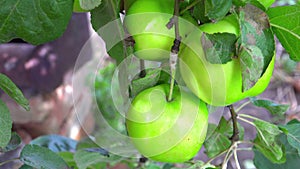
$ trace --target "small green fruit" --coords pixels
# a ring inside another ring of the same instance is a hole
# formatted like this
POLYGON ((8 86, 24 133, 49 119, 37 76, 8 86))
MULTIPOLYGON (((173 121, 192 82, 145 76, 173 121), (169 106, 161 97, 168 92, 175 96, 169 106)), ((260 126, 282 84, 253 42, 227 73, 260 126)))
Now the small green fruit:
POLYGON ((214 23, 208 23, 200 27, 200 30, 196 30, 190 34, 186 41, 187 41, 186 46, 180 53, 180 71, 183 79, 190 90, 202 100, 207 103, 216 106, 226 106, 248 97, 256 96, 264 91, 268 85, 274 68, 275 57, 273 57, 265 72, 253 87, 242 93, 242 74, 239 60, 235 58, 225 64, 212 64, 207 61, 200 41, 202 35, 202 31, 210 34, 228 32, 239 36, 239 26, 235 17, 232 15, 214 23))
POLYGON ((206 105, 200 100, 192 94, 175 87, 173 93, 173 101, 168 101, 166 99, 169 93, 169 85, 163 84, 144 90, 135 97, 129 110, 126 117, 127 118, 126 123, 128 133, 134 145, 139 151, 142 154, 150 159, 162 162, 169 162, 173 163, 178 162, 183 162, 189 160, 195 156, 201 147, 205 139, 208 122, 208 113, 206 105))
MULTIPOLYGON (((167 24, 173 16, 174 8, 174 0, 137 0, 131 4, 130 8, 126 11, 126 15, 124 20, 124 24, 128 31, 133 37, 135 41, 134 49, 136 53, 135 54, 138 58, 148 60, 159 61, 164 60, 169 58, 171 48, 175 39, 175 35, 174 26, 170 29, 167 28, 167 24)), ((193 26, 197 22, 189 16, 190 19, 179 18, 179 30, 183 40, 187 34, 197 27, 193 26)))

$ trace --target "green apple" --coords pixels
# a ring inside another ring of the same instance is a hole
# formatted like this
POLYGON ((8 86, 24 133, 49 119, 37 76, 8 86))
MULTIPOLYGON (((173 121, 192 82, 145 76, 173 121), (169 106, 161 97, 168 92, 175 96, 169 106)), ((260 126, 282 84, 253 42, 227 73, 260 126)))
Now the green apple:
POLYGON ((186 45, 187 47, 182 50, 179 55, 180 59, 180 70, 183 80, 191 91, 201 99, 207 103, 216 106, 226 106, 248 97, 253 97, 263 92, 268 85, 274 68, 275 57, 273 57, 265 72, 253 87, 243 93, 242 88, 242 74, 239 59, 235 58, 225 64, 212 64, 207 61, 200 41, 202 35, 202 31, 209 34, 228 32, 239 36, 239 26, 235 17, 232 15, 216 23, 210 23, 200 26, 200 30, 196 30, 188 37, 186 45))
POLYGON ((173 97, 172 101, 167 101, 167 97, 169 93, 169 84, 163 84, 144 90, 135 97, 129 110, 126 116, 126 124, 128 133, 134 145, 140 153, 149 158, 156 161, 173 163, 178 162, 183 162, 189 160, 195 156, 201 147, 205 139, 208 122, 208 111, 205 103, 192 94, 185 90, 175 86, 173 93, 173 97))
MULTIPOLYGON (((173 15, 174 9, 174 0, 137 0, 131 4, 130 8, 126 11, 126 15, 124 19, 124 25, 135 41, 134 49, 138 58, 147 60, 160 61, 169 58, 169 53, 174 42, 175 36, 174 25, 170 30, 166 26, 168 22, 169 22, 173 15)), ((179 18, 179 28, 180 34, 183 38, 190 32, 195 28, 196 21, 190 16, 189 19, 179 18)))
POLYGON ((74 0, 73 7, 73 12, 89 12, 89 11, 82 8, 81 7, 80 2, 79 1, 81 0, 74 0))

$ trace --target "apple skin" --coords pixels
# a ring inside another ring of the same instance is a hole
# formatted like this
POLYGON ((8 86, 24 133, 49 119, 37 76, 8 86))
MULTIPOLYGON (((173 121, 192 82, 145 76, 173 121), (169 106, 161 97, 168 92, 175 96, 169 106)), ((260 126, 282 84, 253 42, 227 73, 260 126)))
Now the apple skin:
POLYGON ((73 7, 73 12, 81 13, 84 12, 88 12, 90 11, 81 8, 79 0, 74 0, 73 7))
POLYGON ((134 99, 126 117, 127 118, 126 123, 128 134, 137 150, 146 157, 156 161, 173 163, 182 162, 189 160, 195 156, 201 147, 205 139, 207 130, 208 120, 208 111, 205 103, 192 94, 175 86, 173 93, 173 100, 169 102, 166 99, 169 92, 169 84, 162 84, 145 90, 138 94, 134 99))
MULTIPOLYGON (((175 35, 174 26, 169 30, 166 26, 168 22, 169 22, 173 15, 174 9, 174 0, 137 0, 131 4, 130 8, 126 11, 126 15, 124 19, 124 24, 128 32, 132 35, 135 42, 134 49, 136 53, 134 54, 140 59, 156 61, 161 61, 169 58, 169 53, 175 39, 175 35), (168 52, 166 55, 166 51, 168 52)), ((193 18, 185 18, 179 17, 179 27, 180 35, 184 38, 190 32, 196 28, 195 24, 197 24, 193 18)))
POLYGON ((202 35, 202 31, 209 34, 226 32, 239 35, 238 23, 235 17, 232 15, 216 23, 211 23, 202 25, 199 30, 196 30, 190 34, 186 41, 185 48, 179 53, 180 61, 180 71, 183 79, 189 89, 202 100, 207 103, 214 106, 226 106, 232 104, 245 98, 259 95, 265 90, 269 83, 273 72, 275 60, 275 55, 272 59, 263 75, 253 87, 242 93, 242 76, 239 59, 235 58, 225 64, 212 64, 207 61, 200 41, 202 35))

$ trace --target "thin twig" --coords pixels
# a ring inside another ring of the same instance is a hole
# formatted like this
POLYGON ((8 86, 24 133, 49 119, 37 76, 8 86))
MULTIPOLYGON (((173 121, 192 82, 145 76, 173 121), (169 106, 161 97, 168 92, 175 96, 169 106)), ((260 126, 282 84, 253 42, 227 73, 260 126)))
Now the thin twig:
POLYGON ((167 100, 167 101, 171 102, 169 101, 172 101, 172 97, 175 83, 175 71, 171 71, 171 77, 170 90, 167 100))
POLYGON ((229 109, 231 114, 231 117, 233 125, 233 133, 231 139, 230 137, 232 144, 237 141, 239 140, 239 131, 237 123, 238 123, 237 120, 237 115, 234 109, 233 105, 228 106, 229 109))
POLYGON ((252 148, 238 148, 238 145, 241 144, 249 144, 254 145, 254 143, 249 141, 242 140, 238 141, 237 141, 227 149, 223 151, 215 156, 209 159, 206 163, 202 165, 202 167, 207 165, 211 164, 211 162, 225 154, 226 154, 224 158, 224 159, 223 163, 227 161, 227 163, 230 158, 231 158, 232 154, 230 154, 233 150, 240 151, 252 151, 252 148))
MULTIPOLYGON (((179 27, 178 19, 179 15, 179 8, 180 0, 175 0, 174 13, 175 19, 174 17, 175 32, 175 36, 177 40, 180 40, 179 27)), ((176 46, 176 45, 174 42, 174 46, 176 46)), ((178 49, 179 51, 179 47, 178 45, 178 49)))
POLYGON ((261 130, 258 128, 256 126, 253 122, 249 121, 248 120, 241 117, 238 117, 238 119, 243 121, 255 127, 257 131, 262 138, 264 142, 268 144, 268 143, 263 134, 261 130))
POLYGON ((236 144, 249 144, 253 145, 253 142, 245 140, 241 140, 236 142, 238 143, 236 144))
POLYGON ((236 113, 237 113, 247 105, 252 102, 250 101, 246 101, 248 102, 243 103, 241 106, 236 109, 236 113))
POLYGON ((222 169, 227 169, 227 164, 232 155, 232 151, 236 146, 236 142, 234 142, 229 149, 228 149, 222 164, 222 168, 221 166, 222 169))
POLYGON ((238 117, 236 118, 247 123, 255 127, 257 126, 252 122, 246 119, 241 117, 238 117))
POLYGON ((235 150, 240 151, 253 151, 253 148, 251 147, 247 147, 249 148, 238 148, 235 150))
POLYGON ((124 0, 121 0, 120 5, 120 13, 124 14, 124 12, 123 12, 125 8, 125 5, 124 0))
MULTIPOLYGON (((180 45, 181 38, 179 32, 179 25, 178 21, 179 11, 179 6, 180 0, 175 0, 174 9, 174 14, 170 21, 171 22, 173 22, 173 26, 175 26, 175 38, 174 43, 171 49, 170 56, 170 60, 171 76, 170 91, 167 99, 168 101, 172 101, 173 90, 174 88, 176 71, 176 67, 178 56, 179 49, 180 45)), ((167 25, 168 28, 169 24, 169 22, 167 25)))
POLYGON ((239 114, 240 117, 243 117, 248 118, 253 120, 264 121, 260 119, 250 115, 244 114, 239 114))
POLYGON ((140 72, 139 77, 142 78, 146 76, 145 63, 145 61, 141 59, 140 62, 140 72))
POLYGON ((237 169, 241 169, 237 155, 237 150, 236 148, 233 152, 234 157, 237 169))

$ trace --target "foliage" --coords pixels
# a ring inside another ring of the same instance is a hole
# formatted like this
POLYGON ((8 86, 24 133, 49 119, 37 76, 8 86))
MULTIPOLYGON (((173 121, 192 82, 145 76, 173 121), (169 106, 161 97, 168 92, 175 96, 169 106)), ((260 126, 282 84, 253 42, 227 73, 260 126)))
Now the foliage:
POLYGON ((271 9, 267 11, 267 13, 270 19, 270 23, 273 31, 284 47, 290 55, 291 59, 295 60, 296 61, 300 61, 300 58, 298 54, 300 51, 300 35, 299 37, 300 32, 299 25, 294 23, 295 22, 285 22, 290 18, 292 18, 299 19, 300 15, 300 10, 299 12, 300 5, 296 5, 292 6, 287 6, 271 8, 271 9))
MULTIPOLYGON (((9 111, 9 110, 4 102, 0 99, 0 129, 1 127, 0 134, 1 132, 0 139, 0 150, 3 149, 9 150, 13 147, 10 147, 9 143, 15 139, 11 137, 12 121, 9 111)), ((23 95, 19 88, 5 75, 0 73, 0 88, 21 106, 25 109, 29 111, 29 104, 27 100, 23 95)))
POLYGON ((66 29, 68 23, 70 19, 72 14, 73 4, 73 0, 67 0, 63 1, 59 0, 50 0, 52 1, 42 0, 43 1, 37 0, 32 1, 30 0, 25 0, 19 1, 15 0, 11 1, 1 0, 0 3, 1 8, 0 11, 0 43, 6 42, 11 40, 14 38, 21 38, 28 42, 36 45, 48 42, 56 39, 61 36, 66 29))

